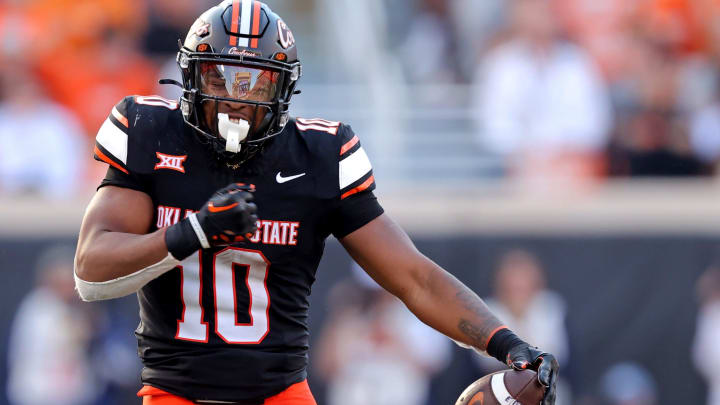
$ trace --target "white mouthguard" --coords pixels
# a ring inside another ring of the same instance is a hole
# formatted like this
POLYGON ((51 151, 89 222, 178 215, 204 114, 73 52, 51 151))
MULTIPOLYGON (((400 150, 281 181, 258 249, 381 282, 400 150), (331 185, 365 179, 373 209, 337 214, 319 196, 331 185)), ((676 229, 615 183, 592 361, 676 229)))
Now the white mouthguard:
POLYGON ((250 126, 248 122, 241 119, 236 123, 230 120, 229 115, 225 113, 218 113, 218 129, 220 134, 226 141, 226 151, 236 153, 240 151, 241 147, 240 143, 247 137, 250 126))

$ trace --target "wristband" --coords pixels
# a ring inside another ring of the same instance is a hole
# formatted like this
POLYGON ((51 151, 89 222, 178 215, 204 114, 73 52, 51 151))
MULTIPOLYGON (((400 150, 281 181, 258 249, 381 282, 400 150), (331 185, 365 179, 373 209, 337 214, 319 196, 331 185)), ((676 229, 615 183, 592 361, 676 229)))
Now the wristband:
POLYGON ((209 249, 210 245, 206 236, 197 218, 197 213, 191 213, 187 218, 191 225, 199 241, 201 246, 205 249, 209 249))
POLYGON ((183 260, 201 248, 201 243, 188 218, 186 218, 169 227, 168 227, 165 233, 165 242, 168 250, 171 255, 181 261, 183 260))
POLYGON ((497 359, 504 364, 507 364, 507 356, 510 350, 516 346, 522 344, 527 344, 511 331, 505 327, 494 334, 489 341, 486 350, 488 354, 497 359))

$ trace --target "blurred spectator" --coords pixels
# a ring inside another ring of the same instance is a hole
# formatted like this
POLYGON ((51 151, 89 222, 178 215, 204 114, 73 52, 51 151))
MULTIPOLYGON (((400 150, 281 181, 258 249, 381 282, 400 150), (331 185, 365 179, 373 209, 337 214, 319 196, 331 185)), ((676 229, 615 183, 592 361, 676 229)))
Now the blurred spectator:
POLYGON ((682 84, 683 61, 667 47, 651 38, 639 36, 635 38, 636 44, 635 51, 628 58, 627 68, 613 85, 613 95, 619 111, 615 134, 610 150, 612 154, 610 171, 612 175, 647 176, 685 176, 702 174, 703 168, 699 160, 693 155, 687 129, 683 118, 681 106, 678 101, 682 84))
POLYGON ((450 353, 450 340, 417 320, 400 301, 382 289, 361 270, 356 268, 357 279, 339 284, 331 292, 328 305, 333 311, 330 315, 316 348, 318 358, 314 368, 328 384, 327 404, 332 405, 423 405, 427 403, 430 377, 447 364, 450 353))
POLYGON ((109 29, 130 33, 139 33, 145 24, 145 0, 34 0, 30 1, 12 0, 0 4, 0 32, 4 35, 3 47, 0 51, 4 57, 20 58, 38 64, 51 64, 57 67, 48 56, 49 52, 60 50, 64 53, 71 53, 88 47, 93 48, 96 43, 102 40, 105 31, 109 29))
POLYGON ((571 38, 578 43, 591 54, 608 80, 613 81, 625 68, 628 56, 632 55, 633 46, 632 33, 633 18, 636 14, 636 3, 625 0, 605 0, 601 1, 589 0, 553 0, 555 9, 564 29, 571 38))
POLYGON ((563 41, 559 35, 558 23, 547 0, 513 0, 510 17, 513 31, 511 39, 490 52, 476 74, 475 116, 483 144, 493 152, 507 156, 511 173, 521 178, 536 179, 547 177, 573 180, 594 177, 601 171, 602 152, 611 125, 611 110, 605 86, 592 60, 578 47, 563 41))
MULTIPOLYGON (((494 296, 486 301, 487 305, 502 321, 520 337, 532 345, 542 347, 555 355, 561 366, 567 367, 569 356, 569 342, 565 323, 566 307, 563 298, 556 293, 547 289, 544 271, 538 259, 526 250, 511 250, 501 257, 495 277, 494 296)), ((480 355, 473 355, 483 373, 504 369, 504 365, 492 358, 480 355)), ((558 385, 558 405, 566 405, 572 403, 568 387, 562 379, 558 385)))
POLYGON ((184 40, 188 30, 200 13, 220 2, 207 0, 187 2, 180 2, 173 0, 155 0, 148 3, 149 11, 149 24, 143 35, 143 51, 148 54, 158 59, 164 59, 168 57, 174 57, 179 49, 178 40, 184 40))
POLYGON ((0 74, 0 82, 3 96, 0 103, 0 180, 0 189, 9 194, 32 192, 53 199, 73 196, 83 178, 83 170, 87 161, 85 157, 87 140, 75 116, 65 109, 48 99, 29 68, 20 64, 11 68, 7 66, 0 74))
POLYGON ((127 95, 137 94, 142 95, 153 94, 157 81, 156 66, 137 50, 137 42, 136 33, 110 30, 104 32, 103 42, 94 43, 70 53, 64 51, 62 46, 46 57, 54 63, 39 64, 40 75, 48 84, 52 96, 78 114, 87 133, 94 136, 114 104, 127 95))
POLYGON ((658 396, 656 383, 650 374, 645 368, 638 364, 628 362, 616 364, 609 368, 602 376, 600 382, 600 390, 605 400, 604 404, 611 405, 658 405, 658 396))
POLYGON ((675 51, 685 53, 706 52, 713 48, 714 35, 718 29, 712 27, 720 16, 720 3, 716 0, 649 0, 639 3, 639 14, 638 19, 644 31, 656 40, 670 47, 675 51))
POLYGON ((91 333, 90 318, 84 307, 78 306, 79 300, 74 290, 73 273, 74 249, 64 246, 49 249, 41 254, 36 265, 36 286, 22 301, 13 321, 8 350, 9 372, 7 391, 10 403, 20 405, 80 405, 92 403, 101 392, 92 369, 87 351, 91 333))
POLYGON ((707 405, 720 405, 720 377, 715 370, 715 365, 720 362, 720 268, 713 266, 706 271, 699 279, 697 283, 697 295, 700 302, 700 309, 698 314, 696 331, 692 349, 693 360, 699 373, 705 378, 708 386, 708 394, 707 405))
POLYGON ((419 5, 420 10, 411 23, 409 32, 404 42, 399 48, 405 66, 406 76, 410 82, 426 85, 435 85, 459 82, 460 76, 460 66, 458 57, 458 44, 451 18, 450 9, 450 3, 445 0, 422 0, 419 5))
POLYGON ((460 66, 464 83, 471 81, 477 64, 478 57, 488 49, 505 34, 508 4, 506 0, 450 0, 449 5, 451 12, 453 25, 457 38, 457 56, 460 66))
POLYGON ((715 169, 715 174, 720 160, 720 90, 718 96, 713 102, 695 112, 691 118, 690 129, 690 138, 692 147, 695 154, 704 164, 715 169))
MULTIPOLYGON (((179 49, 178 40, 184 41, 188 29, 202 12, 217 4, 216 0, 207 0, 187 2, 178 2, 174 0, 156 0, 149 3, 148 27, 142 35, 142 47, 143 53, 151 57, 158 68, 157 79, 166 78, 182 82, 181 74, 176 61, 176 56, 179 49)), ((180 97, 182 93, 181 88, 171 85, 157 85, 151 92, 172 100, 180 97)))
POLYGON ((137 300, 134 295, 123 299, 133 305, 124 305, 121 301, 110 303, 99 303, 93 304, 93 337, 89 348, 89 352, 98 387, 102 394, 92 405, 123 405, 138 402, 136 394, 140 384, 139 375, 143 366, 137 356, 137 342, 134 335, 128 332, 137 326, 136 314, 137 310, 137 300))
POLYGON ((0 61, 13 60, 24 63, 33 58, 33 56, 39 52, 50 48, 48 42, 41 41, 35 42, 39 37, 42 31, 41 24, 33 18, 21 0, 12 0, 0 3, 0 34, 4 40, 0 46, 0 61))

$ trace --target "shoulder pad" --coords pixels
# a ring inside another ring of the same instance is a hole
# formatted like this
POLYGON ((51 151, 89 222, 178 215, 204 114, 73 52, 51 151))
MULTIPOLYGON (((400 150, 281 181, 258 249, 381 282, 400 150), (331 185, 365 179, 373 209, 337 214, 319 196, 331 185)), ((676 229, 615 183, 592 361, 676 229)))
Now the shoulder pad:
POLYGON ((341 200, 361 192, 368 192, 375 189, 375 182, 371 163, 357 136, 349 125, 342 125, 339 130, 338 135, 338 188, 341 200))
POLYGON ((323 195, 335 196, 335 198, 344 199, 359 192, 372 191, 375 187, 375 183, 371 163, 357 136, 349 125, 317 118, 309 119, 297 118, 288 125, 293 124, 307 145, 323 175, 322 185, 323 195))
POLYGON ((158 96, 127 96, 115 105, 97 133, 94 154, 95 159, 106 163, 128 174, 132 172, 148 172, 156 160, 154 154, 161 137, 166 136, 172 131, 167 131, 168 119, 177 113, 178 103, 158 96))

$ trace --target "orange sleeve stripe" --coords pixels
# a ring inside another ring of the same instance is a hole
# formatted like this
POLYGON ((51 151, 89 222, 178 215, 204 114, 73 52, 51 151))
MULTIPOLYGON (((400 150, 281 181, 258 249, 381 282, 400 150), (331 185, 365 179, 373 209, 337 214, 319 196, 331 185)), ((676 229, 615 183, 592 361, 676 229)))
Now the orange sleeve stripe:
MULTIPOLYGON (((232 9, 231 32, 236 34, 238 31, 238 19, 240 10, 240 6, 239 1, 241 0, 234 0, 232 5, 232 9)), ((229 46, 237 46, 238 36, 230 34, 229 46)))
POLYGON ((112 115, 121 123, 127 128, 129 128, 129 126, 128 119, 121 114, 117 109, 116 107, 113 107, 112 111, 112 115))
POLYGON ((124 168, 105 155, 105 154, 101 152, 97 146, 98 145, 95 145, 94 150, 95 155, 97 156, 103 161, 108 164, 125 173, 125 174, 129 174, 129 172, 124 168))
POLYGON ((503 329, 507 329, 509 328, 505 325, 502 325, 496 328, 490 333, 486 343, 485 344, 485 351, 487 348, 487 346, 494 335, 498 332, 503 329))
POLYGON ((352 139, 343 145, 340 151, 340 155, 342 155, 354 146, 359 142, 359 138, 355 135, 352 139))
POLYGON ((358 186, 348 191, 341 195, 341 199, 343 199, 352 195, 363 191, 370 187, 374 182, 374 175, 373 175, 364 182, 358 186))
MULTIPOLYGON (((252 31, 251 31, 254 36, 259 34, 260 18, 260 9, 261 7, 259 1, 253 1, 253 16, 252 31)), ((253 38, 251 41, 251 48, 258 48, 258 38, 253 38)))

